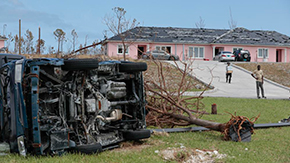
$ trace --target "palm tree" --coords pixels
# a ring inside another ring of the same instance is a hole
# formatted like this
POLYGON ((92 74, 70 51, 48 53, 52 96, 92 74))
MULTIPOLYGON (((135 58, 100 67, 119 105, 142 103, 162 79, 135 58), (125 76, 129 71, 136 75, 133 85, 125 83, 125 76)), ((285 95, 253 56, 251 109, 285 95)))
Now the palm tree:
POLYGON ((66 33, 61 29, 57 29, 52 33, 54 34, 56 39, 57 39, 58 43, 58 48, 57 55, 59 55, 60 49, 60 44, 61 46, 61 51, 62 49, 63 42, 65 39, 65 35, 66 33))

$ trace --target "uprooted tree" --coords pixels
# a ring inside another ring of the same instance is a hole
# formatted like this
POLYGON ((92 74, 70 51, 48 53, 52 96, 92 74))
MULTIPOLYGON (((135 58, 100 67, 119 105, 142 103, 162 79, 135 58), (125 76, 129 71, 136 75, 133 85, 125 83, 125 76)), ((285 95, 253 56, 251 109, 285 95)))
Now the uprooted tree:
MULTIPOLYGON (((208 114, 204 109, 204 105, 202 102, 203 94, 209 87, 213 80, 207 85, 205 85, 202 92, 196 96, 185 96, 188 90, 195 87, 201 88, 200 85, 194 82, 193 78, 188 76, 193 72, 192 66, 193 62, 186 63, 184 62, 174 62, 175 66, 154 60, 147 66, 155 71, 145 71, 144 84, 147 97, 147 107, 148 112, 146 119, 147 124, 164 128, 164 127, 185 126, 193 124, 221 132, 224 134, 226 140, 230 140, 229 131, 231 126, 236 126, 237 134, 242 129, 244 122, 252 124, 256 121, 257 118, 252 121, 246 117, 233 115, 229 122, 224 124, 201 119, 201 115, 208 114), (172 69, 176 69, 178 71, 172 71, 172 69)), ((250 126, 251 133, 253 133, 253 126, 250 126)), ((209 69, 211 74, 213 69, 209 69)), ((239 135, 239 142, 241 139, 239 135)))

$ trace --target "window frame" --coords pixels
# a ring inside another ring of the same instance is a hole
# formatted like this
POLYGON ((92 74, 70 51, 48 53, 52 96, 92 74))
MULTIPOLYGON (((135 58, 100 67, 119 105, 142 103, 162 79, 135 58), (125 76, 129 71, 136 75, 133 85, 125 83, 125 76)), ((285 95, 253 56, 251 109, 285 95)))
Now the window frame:
POLYGON ((257 51, 258 54, 257 55, 258 58, 262 58, 267 59, 269 58, 269 49, 267 48, 258 48, 257 51), (264 57, 264 53, 266 52, 266 57, 264 57), (263 55, 260 55, 260 51, 261 49, 261 54, 263 55))
MULTIPOLYGON (((125 48, 124 48, 123 44, 118 44, 117 47, 117 54, 123 54, 123 52, 125 48), (122 52, 121 53, 119 52, 120 48, 122 52)), ((125 45, 126 49, 125 54, 128 55, 129 53, 129 46, 127 45, 125 45)))
POLYGON ((197 58, 200 59, 198 58, 203 59, 205 58, 205 48, 202 46, 189 46, 188 49, 188 57, 191 58, 197 58), (197 48, 198 53, 199 54, 195 55, 195 50, 197 48), (202 50, 203 52, 202 57, 201 54, 201 49, 204 49, 202 50), (192 48, 192 54, 189 53, 191 52, 190 48, 192 48))

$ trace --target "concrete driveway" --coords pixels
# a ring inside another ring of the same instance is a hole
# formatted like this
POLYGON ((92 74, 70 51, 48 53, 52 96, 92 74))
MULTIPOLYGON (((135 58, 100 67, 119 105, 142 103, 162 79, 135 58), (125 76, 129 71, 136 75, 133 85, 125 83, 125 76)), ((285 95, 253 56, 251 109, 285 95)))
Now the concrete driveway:
MULTIPOLYGON (((257 98, 256 89, 256 82, 254 78, 250 74, 252 73, 239 67, 233 65, 233 72, 231 84, 226 83, 226 77, 225 72, 226 66, 226 62, 208 61, 194 61, 192 67, 195 69, 191 75, 195 76, 198 79, 207 84, 209 84, 211 80, 213 80, 211 85, 214 86, 214 90, 206 91, 202 96, 215 97, 224 97, 245 98, 257 98), (212 69, 212 74, 211 72, 212 69)), ((264 88, 265 96, 269 99, 289 99, 290 96, 289 87, 286 87, 272 81, 265 79, 264 84, 264 88)), ((200 92, 190 92, 189 95, 199 95, 200 92)), ((183 65, 178 61, 178 65, 183 65)))

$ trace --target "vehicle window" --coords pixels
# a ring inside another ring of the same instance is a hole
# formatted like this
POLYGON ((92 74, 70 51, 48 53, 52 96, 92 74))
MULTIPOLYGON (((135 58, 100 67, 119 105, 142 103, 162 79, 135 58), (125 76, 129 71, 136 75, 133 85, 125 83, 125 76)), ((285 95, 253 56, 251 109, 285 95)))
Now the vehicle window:
POLYGON ((238 53, 238 51, 244 49, 242 48, 236 47, 232 49, 234 50, 233 51, 238 53))
MULTIPOLYGON (((14 60, 18 60, 22 58, 7 58, 8 63, 9 62, 14 60)), ((3 64, 6 63, 5 60, 5 58, 2 58, 2 62, 3 64)))

